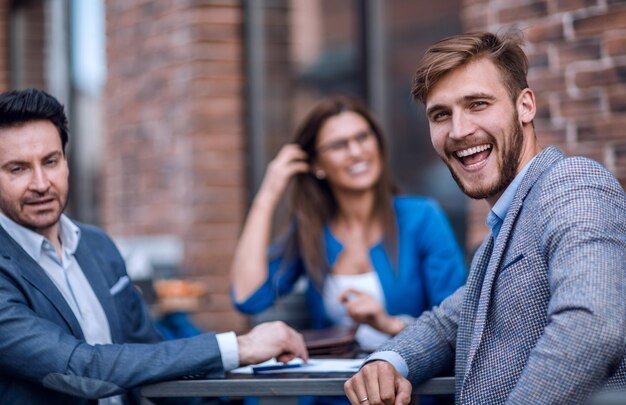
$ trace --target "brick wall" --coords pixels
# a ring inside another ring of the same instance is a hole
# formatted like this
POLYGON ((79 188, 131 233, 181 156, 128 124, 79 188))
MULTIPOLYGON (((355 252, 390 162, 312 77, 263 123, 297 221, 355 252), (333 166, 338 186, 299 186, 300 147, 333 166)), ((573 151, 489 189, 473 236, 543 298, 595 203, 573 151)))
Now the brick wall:
MULTIPOLYGON (((568 154, 585 155, 602 163, 617 176, 623 187, 626 186, 626 89, 626 2, 617 0, 465 0, 462 14, 466 31, 487 30, 495 32, 514 25, 524 31, 526 40, 526 50, 530 61, 529 82, 536 94, 538 105, 538 115, 535 121, 538 139, 542 146, 553 144, 561 148, 568 154)), ((482 239, 487 231, 484 221, 488 209, 485 202, 471 201, 468 219, 468 247, 475 247, 482 239)))
POLYGON ((106 136, 104 142, 102 210, 103 226, 114 236, 172 234, 180 237, 184 245, 183 276, 205 281, 209 291, 194 319, 204 328, 214 330, 241 330, 246 327, 246 320, 232 309, 228 293, 228 269, 245 211, 246 196, 244 138, 242 11, 239 0, 194 1, 166 0, 155 1, 133 0, 108 0, 106 4, 108 76, 106 95, 106 136))
POLYGON ((9 89, 9 60, 8 56, 9 52, 8 17, 10 0, 0 0, 0 91, 5 91, 9 89))
POLYGON ((33 87, 46 89, 45 70, 46 59, 45 52, 46 41, 45 30, 46 9, 44 3, 36 0, 24 0, 20 2, 12 2, 8 0, 0 0, 0 91, 5 91, 10 89, 12 85, 18 88, 33 87), (11 38, 11 24, 10 20, 12 11, 19 15, 21 31, 19 38, 11 38), (20 55, 17 61, 11 61, 11 54, 10 50, 11 41, 15 42, 19 48, 16 53, 20 55), (19 65, 19 71, 11 72, 12 62, 19 65))

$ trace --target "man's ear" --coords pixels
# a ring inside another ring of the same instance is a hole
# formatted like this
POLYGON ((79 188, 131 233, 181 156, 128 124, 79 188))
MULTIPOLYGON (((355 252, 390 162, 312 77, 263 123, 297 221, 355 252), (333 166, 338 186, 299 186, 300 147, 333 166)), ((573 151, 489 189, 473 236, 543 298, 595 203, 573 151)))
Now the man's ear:
POLYGON ((516 104, 519 118, 522 124, 527 124, 532 122, 536 114, 536 104, 534 92, 530 88, 526 88, 521 91, 518 97, 516 104))

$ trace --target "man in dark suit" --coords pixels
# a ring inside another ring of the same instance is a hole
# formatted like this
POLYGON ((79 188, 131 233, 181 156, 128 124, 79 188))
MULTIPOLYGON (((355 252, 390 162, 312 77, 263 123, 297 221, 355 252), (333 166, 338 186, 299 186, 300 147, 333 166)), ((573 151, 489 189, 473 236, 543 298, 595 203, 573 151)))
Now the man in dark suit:
POLYGON ((259 325, 246 335, 208 333, 186 339, 164 341, 154 327, 144 303, 128 278, 123 260, 110 238, 97 228, 72 221, 63 214, 68 194, 68 167, 65 151, 68 135, 67 121, 62 104, 43 91, 30 89, 0 94, 0 337, 0 403, 80 404, 96 398, 100 404, 138 403, 137 386, 169 379, 216 377, 240 365, 255 363, 274 357, 283 362, 297 356, 307 359, 307 354, 302 336, 281 322, 259 325))
POLYGON ((412 95, 426 105, 432 143, 462 190, 473 199, 485 199, 492 210, 486 220, 491 232, 474 257, 467 284, 430 312, 424 314, 397 337, 379 349, 353 378, 346 382, 345 390, 352 404, 407 404, 412 386, 454 366, 456 404, 582 404, 597 389, 626 389, 625 339, 626 335, 626 195, 616 179, 600 164, 582 157, 566 158, 555 146, 541 150, 537 143, 533 122, 536 111, 535 95, 527 83, 527 61, 519 36, 509 34, 502 38, 487 32, 448 37, 432 46, 417 67, 412 95))

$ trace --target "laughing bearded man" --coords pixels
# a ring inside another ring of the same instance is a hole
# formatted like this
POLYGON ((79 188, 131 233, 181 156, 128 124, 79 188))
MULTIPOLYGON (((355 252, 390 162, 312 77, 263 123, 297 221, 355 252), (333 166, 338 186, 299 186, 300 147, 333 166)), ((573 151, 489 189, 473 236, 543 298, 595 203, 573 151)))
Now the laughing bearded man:
POLYGON ((472 198, 486 200, 491 209, 486 221, 491 231, 473 259, 467 284, 375 352, 357 374, 345 383, 345 391, 352 404, 408 404, 412 386, 454 367, 456 404, 582 404, 598 389, 626 389, 625 339, 626 335, 626 253, 626 195, 616 179, 600 164, 582 157, 567 158, 555 147, 539 149, 533 124, 536 111, 535 95, 527 83, 527 59, 521 47, 520 36, 509 34, 502 38, 490 33, 476 33, 446 38, 429 48, 417 69, 413 89, 414 98, 425 103, 433 145, 462 190, 472 198))

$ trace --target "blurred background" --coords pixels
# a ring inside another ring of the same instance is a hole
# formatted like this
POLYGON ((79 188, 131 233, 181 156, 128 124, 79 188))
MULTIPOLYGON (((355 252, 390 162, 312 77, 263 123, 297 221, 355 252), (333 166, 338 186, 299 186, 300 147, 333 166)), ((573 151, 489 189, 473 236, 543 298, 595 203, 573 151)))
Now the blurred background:
POLYGON ((570 154, 585 154, 605 164, 626 186, 626 0, 60 0, 0 0, 0 90, 33 87, 45 89, 66 104, 71 121, 70 151, 71 177, 70 215, 78 220, 98 224, 116 238, 135 278, 176 277, 200 282, 207 289, 192 318, 204 329, 243 331, 250 321, 231 309, 227 271, 249 204, 264 174, 265 167, 314 103, 327 94, 345 93, 365 99, 388 133, 393 171, 403 191, 434 197, 442 204, 468 257, 484 237, 487 205, 464 197, 432 150, 422 107, 410 99, 412 72, 428 45, 445 36, 475 30, 502 31, 514 26, 524 31, 530 63, 529 81, 538 96, 539 112, 535 123, 541 145, 556 144, 570 154))

